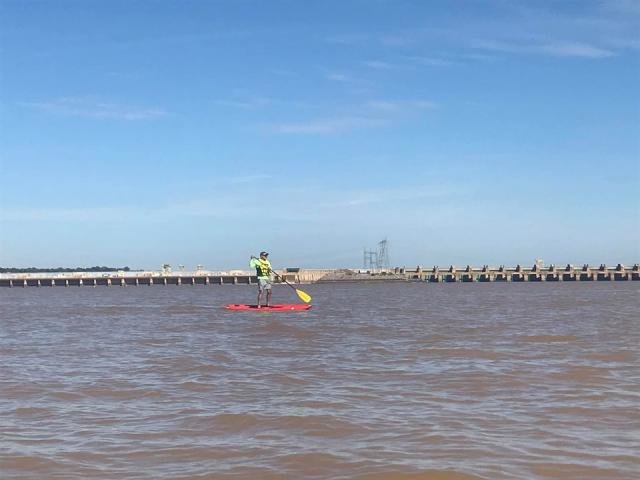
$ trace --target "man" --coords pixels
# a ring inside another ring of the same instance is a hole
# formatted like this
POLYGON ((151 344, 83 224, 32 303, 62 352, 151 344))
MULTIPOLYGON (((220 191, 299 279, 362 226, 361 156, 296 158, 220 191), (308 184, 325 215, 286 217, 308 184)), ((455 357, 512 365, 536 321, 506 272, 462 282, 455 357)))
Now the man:
POLYGON ((261 304, 262 292, 266 290, 266 305, 268 308, 271 304, 272 285, 271 274, 272 270, 271 265, 268 259, 268 252, 261 251, 259 259, 252 255, 250 259, 250 268, 255 268, 257 273, 258 283, 258 287, 257 308, 261 308, 261 304))

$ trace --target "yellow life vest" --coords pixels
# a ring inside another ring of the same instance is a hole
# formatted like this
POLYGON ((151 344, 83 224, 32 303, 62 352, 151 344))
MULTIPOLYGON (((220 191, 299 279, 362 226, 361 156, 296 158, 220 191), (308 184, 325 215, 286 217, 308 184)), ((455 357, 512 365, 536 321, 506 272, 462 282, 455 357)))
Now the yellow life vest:
POLYGON ((269 277, 269 275, 271 271, 271 266, 269 261, 267 260, 257 259, 256 266, 257 277, 269 277))

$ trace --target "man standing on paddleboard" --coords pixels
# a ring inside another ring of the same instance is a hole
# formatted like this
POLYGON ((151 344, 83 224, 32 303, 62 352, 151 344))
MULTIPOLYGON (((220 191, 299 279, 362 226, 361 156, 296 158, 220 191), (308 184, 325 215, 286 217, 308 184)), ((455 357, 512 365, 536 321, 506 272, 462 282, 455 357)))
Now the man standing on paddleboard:
POLYGON ((271 304, 272 286, 271 274, 272 270, 271 265, 268 259, 268 252, 262 251, 260 254, 260 258, 256 258, 255 256, 251 255, 249 266, 256 269, 258 281, 258 287, 257 308, 261 308, 261 302, 262 292, 266 290, 266 305, 268 308, 271 304))

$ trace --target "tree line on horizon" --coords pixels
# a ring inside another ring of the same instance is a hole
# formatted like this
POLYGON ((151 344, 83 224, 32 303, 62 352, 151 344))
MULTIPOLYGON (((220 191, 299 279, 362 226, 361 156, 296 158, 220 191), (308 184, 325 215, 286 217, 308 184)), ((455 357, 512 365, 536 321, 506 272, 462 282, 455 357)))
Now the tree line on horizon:
POLYGON ((0 267, 0 273, 59 273, 82 272, 108 272, 125 271, 127 272, 131 270, 128 266, 122 267, 95 266, 93 267, 85 267, 67 268, 63 267, 47 268, 30 267, 26 268, 0 267))

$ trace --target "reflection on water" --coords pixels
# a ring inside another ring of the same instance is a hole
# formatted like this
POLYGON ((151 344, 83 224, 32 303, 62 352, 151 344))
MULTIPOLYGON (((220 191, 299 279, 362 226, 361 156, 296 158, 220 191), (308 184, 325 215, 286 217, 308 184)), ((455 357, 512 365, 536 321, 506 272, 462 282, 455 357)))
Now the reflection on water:
MULTIPOLYGON (((104 479, 190 479, 275 478, 445 480, 484 479, 632 479, 640 472, 640 424, 636 410, 640 399, 640 363, 637 350, 640 340, 638 285, 634 283, 560 284, 473 284, 310 285, 304 288, 314 297, 314 308, 307 312, 229 312, 220 308, 224 303, 250 302, 256 293, 250 286, 0 289, 0 385, 1 469, 3 478, 104 479)), ((292 302, 292 292, 284 287, 275 289, 276 298, 292 302)))

